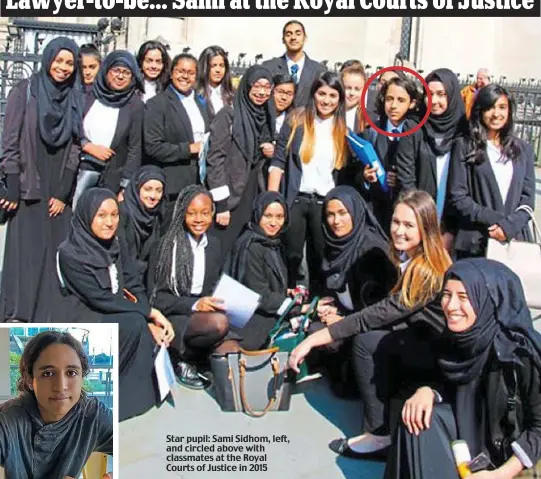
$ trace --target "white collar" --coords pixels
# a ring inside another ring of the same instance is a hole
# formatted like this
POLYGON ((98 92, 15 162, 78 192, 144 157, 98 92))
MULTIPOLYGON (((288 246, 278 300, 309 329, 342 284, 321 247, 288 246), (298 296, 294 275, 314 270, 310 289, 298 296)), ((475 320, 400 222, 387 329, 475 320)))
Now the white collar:
POLYGON ((393 128, 394 129, 398 130, 399 133, 402 133, 403 131, 405 120, 402 121, 398 126, 394 126, 389 119, 387 119, 386 130, 388 132, 392 132, 393 128))
POLYGON ((304 52, 302 58, 298 61, 296 62, 291 59, 286 52, 285 56, 287 65, 289 70, 291 70, 291 65, 295 64, 298 65, 300 71, 301 70, 303 69, 306 57, 306 53, 305 55, 304 52))
POLYGON ((412 258, 409 258, 405 252, 401 252, 399 257, 400 257, 401 262, 399 266, 400 266, 401 273, 404 274, 405 271, 409 265, 412 260, 412 258))
POLYGON ((190 243, 191 247, 193 251, 198 249, 205 248, 207 247, 208 243, 208 238, 206 234, 207 233, 203 234, 199 242, 189 233, 187 233, 190 243))

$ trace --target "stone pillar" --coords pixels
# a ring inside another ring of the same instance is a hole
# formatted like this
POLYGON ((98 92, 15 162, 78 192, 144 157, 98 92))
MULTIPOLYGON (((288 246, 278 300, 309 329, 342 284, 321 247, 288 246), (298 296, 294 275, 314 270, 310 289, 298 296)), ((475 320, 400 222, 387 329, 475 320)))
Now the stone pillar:
POLYGON ((10 328, 0 328, 0 402, 9 399, 11 396, 9 355, 10 350, 9 345, 9 336, 10 328))

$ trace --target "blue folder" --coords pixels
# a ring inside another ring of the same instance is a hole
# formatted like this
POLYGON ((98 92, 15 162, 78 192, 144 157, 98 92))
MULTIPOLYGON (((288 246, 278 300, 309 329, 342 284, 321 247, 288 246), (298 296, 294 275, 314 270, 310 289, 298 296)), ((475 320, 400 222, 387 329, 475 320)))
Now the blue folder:
POLYGON ((383 191, 388 192, 389 190, 386 179, 386 172, 372 144, 368 141, 358 136, 349 129, 346 137, 351 148, 356 156, 365 166, 367 165, 372 168, 376 168, 378 181, 383 191))

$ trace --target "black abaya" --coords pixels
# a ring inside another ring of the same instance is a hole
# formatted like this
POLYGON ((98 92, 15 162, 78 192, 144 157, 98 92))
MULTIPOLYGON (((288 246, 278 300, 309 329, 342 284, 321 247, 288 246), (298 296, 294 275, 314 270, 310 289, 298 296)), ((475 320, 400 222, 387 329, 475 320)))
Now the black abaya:
POLYGON ((62 168, 63 160, 70 145, 58 148, 48 147, 37 134, 37 162, 40 184, 41 200, 21 200, 17 212, 8 224, 3 270, 2 289, 0 299, 0 320, 17 320, 27 322, 52 322, 62 305, 62 298, 56 276, 56 250, 68 234, 71 216, 71 207, 67 205, 62 213, 53 219, 49 215, 49 199, 58 195, 59 187, 70 175, 69 171, 62 168))

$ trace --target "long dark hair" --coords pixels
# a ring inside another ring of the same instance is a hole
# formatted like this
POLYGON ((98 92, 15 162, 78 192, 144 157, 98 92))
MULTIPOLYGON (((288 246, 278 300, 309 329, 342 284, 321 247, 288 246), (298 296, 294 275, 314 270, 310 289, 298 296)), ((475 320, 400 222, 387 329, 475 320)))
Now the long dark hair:
POLYGON ((334 72, 326 71, 321 74, 313 83, 310 91, 310 98, 306 107, 303 111, 298 114, 292 114, 292 131, 287 144, 288 149, 291 145, 297 129, 302 124, 304 132, 299 154, 302 162, 306 164, 310 162, 313 156, 315 140, 315 122, 317 115, 317 110, 315 102, 315 95, 318 89, 324 86, 327 86, 337 91, 339 95, 339 100, 338 105, 333 115, 335 120, 333 130, 333 141, 335 149, 334 169, 340 170, 345 166, 347 154, 346 136, 347 130, 345 118, 345 91, 338 75, 334 72))
MULTIPOLYGON (((33 366, 43 351, 52 344, 63 344, 72 348, 77 354, 80 360, 82 369, 82 375, 83 379, 89 372, 89 363, 88 358, 80 342, 67 332, 51 331, 45 331, 35 336, 27 343, 19 363, 20 378, 17 383, 17 389, 20 395, 33 393, 29 386, 31 379, 33 379, 33 366)), ((86 392, 82 390, 82 396, 86 392)))
POLYGON ((502 147, 501 153, 502 157, 506 157, 514 161, 520 156, 520 147, 518 143, 518 138, 513 134, 514 126, 514 122, 513 117, 515 106, 514 100, 506 89, 496 84, 490 84, 480 89, 473 104, 469 123, 469 147, 467 157, 468 162, 477 164, 481 164, 485 159, 485 154, 488 137, 488 129, 484 123, 482 117, 484 113, 493 107, 499 98, 503 95, 507 98, 509 104, 508 119, 506 124, 499 132, 500 143, 502 147))
POLYGON ((198 71, 197 88, 198 92, 207 102, 212 114, 214 114, 212 104, 210 101, 210 90, 209 85, 210 67, 212 59, 217 56, 221 56, 223 58, 225 67, 225 73, 221 83, 222 91, 222 99, 225 105, 231 105, 233 100, 234 92, 232 84, 230 66, 227 53, 222 47, 214 45, 204 49, 199 58, 198 65, 198 71))
POLYGON ((384 84, 378 93, 376 99, 376 108, 380 118, 387 118, 385 111, 385 100, 388 90, 391 85, 395 85, 404 89, 409 96, 411 101, 415 101, 415 107, 408 111, 402 120, 403 120, 410 116, 419 114, 419 107, 422 103, 422 97, 417 86, 413 80, 406 77, 399 76, 393 78, 384 84))
POLYGON ((170 68, 170 58, 166 48, 160 41, 151 40, 143 43, 140 47, 136 58, 140 69, 143 71, 143 64, 146 54, 151 50, 159 50, 162 56, 163 68, 157 79, 157 91, 158 93, 164 90, 169 82, 170 68))

